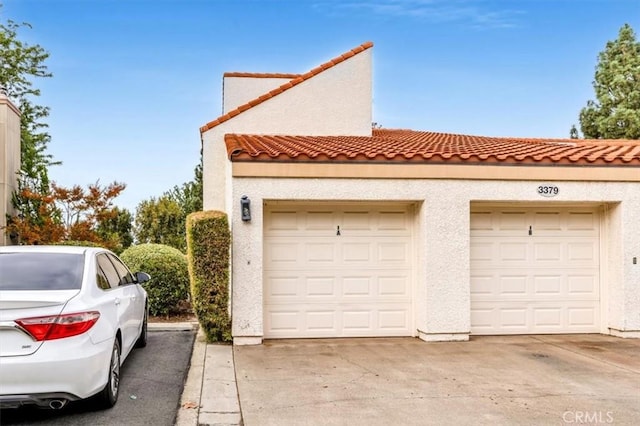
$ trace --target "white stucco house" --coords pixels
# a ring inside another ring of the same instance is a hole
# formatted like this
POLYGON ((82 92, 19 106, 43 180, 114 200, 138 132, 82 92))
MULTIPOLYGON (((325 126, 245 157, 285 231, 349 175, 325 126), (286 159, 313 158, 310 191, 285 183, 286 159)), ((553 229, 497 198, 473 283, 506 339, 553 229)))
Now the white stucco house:
POLYGON ((500 138, 389 129, 372 129, 372 43, 365 43, 303 74, 226 73, 223 80, 224 98, 222 115, 201 128, 204 170, 204 209, 227 211, 232 229, 231 314, 235 344, 258 344, 272 338, 383 336, 415 336, 427 341, 467 340, 472 335, 501 334, 595 333, 640 338, 640 145, 639 141, 500 138), (250 220, 242 220, 241 197, 250 200, 250 220))

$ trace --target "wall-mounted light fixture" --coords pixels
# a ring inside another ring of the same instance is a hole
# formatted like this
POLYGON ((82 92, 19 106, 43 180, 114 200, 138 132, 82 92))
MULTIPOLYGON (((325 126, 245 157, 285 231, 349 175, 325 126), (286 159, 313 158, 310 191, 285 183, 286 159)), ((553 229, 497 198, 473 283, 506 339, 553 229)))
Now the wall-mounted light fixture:
POLYGON ((241 217, 242 221, 251 221, 251 217, 250 200, 247 195, 243 195, 241 198, 240 202, 241 206, 241 217))

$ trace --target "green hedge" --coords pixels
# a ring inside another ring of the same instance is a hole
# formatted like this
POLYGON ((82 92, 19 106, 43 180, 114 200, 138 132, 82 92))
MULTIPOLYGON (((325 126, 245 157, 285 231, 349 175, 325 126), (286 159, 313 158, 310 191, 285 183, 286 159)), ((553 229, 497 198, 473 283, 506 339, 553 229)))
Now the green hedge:
POLYGON ((148 294, 150 314, 156 316, 166 316, 181 312, 181 306, 189 297, 189 276, 186 256, 178 250, 169 246, 158 244, 142 244, 140 245, 132 246, 123 251, 120 257, 133 272, 142 271, 150 275, 151 279, 143 285, 148 294))
POLYGON ((193 309, 204 332, 208 342, 221 342, 231 341, 231 322, 229 314, 229 283, 230 249, 231 238, 228 221, 226 214, 218 211, 195 212, 188 216, 186 224, 187 242, 187 252, 193 309))

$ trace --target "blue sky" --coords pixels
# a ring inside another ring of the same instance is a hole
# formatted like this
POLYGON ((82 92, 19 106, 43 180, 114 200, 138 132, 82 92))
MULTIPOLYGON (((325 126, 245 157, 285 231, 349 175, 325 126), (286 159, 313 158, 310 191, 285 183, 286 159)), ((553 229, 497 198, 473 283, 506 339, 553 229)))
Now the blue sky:
POLYGON ((40 103, 51 108, 49 122, 52 141, 48 151, 64 164, 50 169, 50 177, 62 185, 123 182, 128 186, 115 203, 134 211, 138 203, 193 178, 200 151, 199 127, 221 115, 223 72, 230 71, 302 73, 366 41, 374 42, 374 121, 386 127, 492 136, 565 137, 587 100, 593 97, 592 81, 598 54, 609 40, 614 40, 624 22, 640 32, 640 0, 187 0, 1 0, 0 19, 31 23, 33 29, 20 32, 21 40, 44 47, 51 55, 46 64, 55 77, 35 82, 42 91, 40 103))

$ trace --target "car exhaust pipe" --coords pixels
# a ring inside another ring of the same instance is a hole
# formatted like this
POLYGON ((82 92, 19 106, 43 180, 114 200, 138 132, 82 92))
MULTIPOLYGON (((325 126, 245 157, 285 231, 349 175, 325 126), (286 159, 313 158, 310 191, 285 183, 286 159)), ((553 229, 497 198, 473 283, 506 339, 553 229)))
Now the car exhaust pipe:
POLYGON ((67 400, 54 399, 49 402, 49 408, 54 409, 52 410, 57 410, 61 409, 66 405, 67 401, 67 400))

